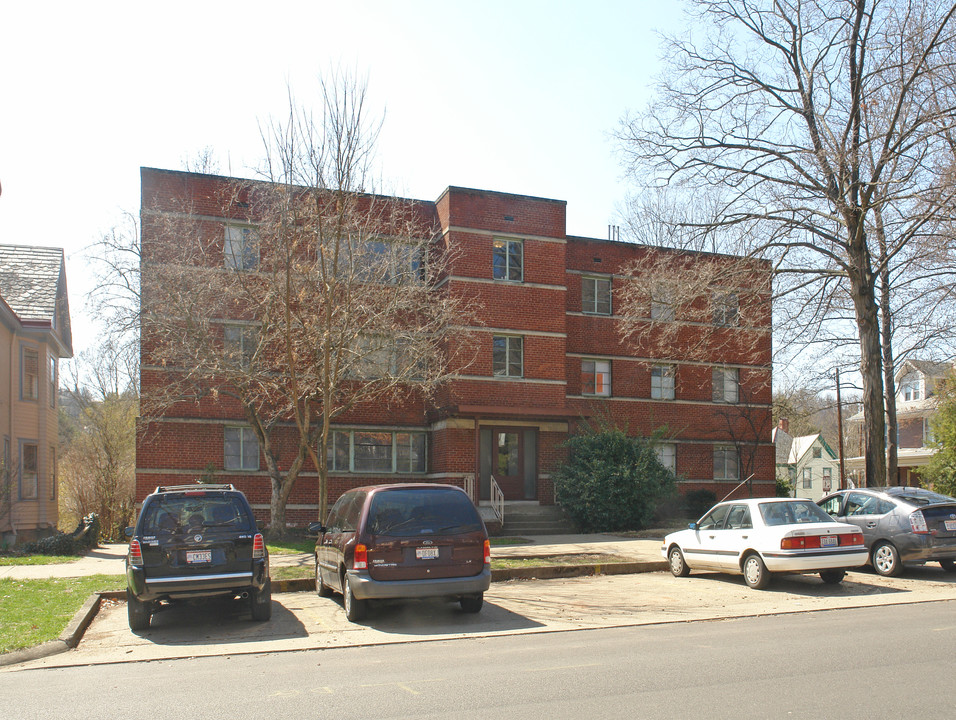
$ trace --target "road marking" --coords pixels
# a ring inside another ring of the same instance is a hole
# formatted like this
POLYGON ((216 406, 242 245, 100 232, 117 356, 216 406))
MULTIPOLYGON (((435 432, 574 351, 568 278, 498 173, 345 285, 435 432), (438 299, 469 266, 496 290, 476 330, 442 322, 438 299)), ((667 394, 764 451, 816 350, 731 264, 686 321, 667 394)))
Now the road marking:
MULTIPOLYGON (((396 681, 396 682, 379 683, 371 684, 362 684, 358 687, 366 688, 394 686, 412 695, 418 695, 421 693, 405 684, 406 683, 396 681)), ((416 680, 409 684, 416 684, 442 682, 445 680, 440 678, 438 679, 416 680)))
POLYGON ((598 667, 603 665, 603 663, 588 663, 588 664, 557 666, 541 668, 531 668, 525 669, 525 672, 546 672, 560 670, 578 669, 592 667, 598 667))

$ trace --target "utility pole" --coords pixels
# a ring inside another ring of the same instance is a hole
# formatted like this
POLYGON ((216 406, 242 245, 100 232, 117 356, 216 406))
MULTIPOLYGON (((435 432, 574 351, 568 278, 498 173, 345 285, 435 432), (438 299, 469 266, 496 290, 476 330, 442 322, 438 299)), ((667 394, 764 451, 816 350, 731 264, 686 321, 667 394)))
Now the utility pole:
POLYGON ((836 388, 837 406, 838 434, 840 462, 840 467, 839 490, 845 489, 845 468, 843 426, 840 378, 839 367, 836 370, 836 388))

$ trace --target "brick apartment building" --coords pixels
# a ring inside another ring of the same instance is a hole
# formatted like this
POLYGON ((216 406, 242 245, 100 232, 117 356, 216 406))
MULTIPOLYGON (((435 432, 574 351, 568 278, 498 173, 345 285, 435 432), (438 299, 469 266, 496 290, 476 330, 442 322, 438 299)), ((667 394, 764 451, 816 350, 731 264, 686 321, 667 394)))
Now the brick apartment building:
MULTIPOLYGON (((348 488, 372 483, 406 481, 446 482, 467 488, 480 503, 490 500, 492 475, 507 501, 555 502, 551 474, 564 455, 563 442, 583 421, 608 419, 633 435, 647 436, 666 425, 666 439, 658 448, 663 461, 678 473, 684 491, 707 488, 721 497, 752 472, 754 495, 774 494, 775 451, 771 440, 771 348, 769 311, 761 327, 732 329, 760 337, 757 346, 741 341, 738 353, 732 344, 707 361, 686 360, 679 346, 664 354, 642 355, 618 336, 617 294, 624 266, 649 247, 566 235, 566 202, 506 193, 448 187, 436 201, 416 203, 442 241, 457 251, 442 286, 475 301, 482 317, 468 331, 478 338, 476 355, 428 402, 359 410, 336 419, 329 479, 329 503, 348 488), (369 462, 368 446, 378 445, 377 462, 369 462), (390 459, 391 471, 383 470, 382 457, 390 459)), ((270 482, 250 434, 244 430, 242 408, 222 394, 215 400, 174 406, 140 426, 137 454, 137 500, 159 485, 188 482, 212 471, 217 482, 232 482, 247 494, 257 511, 268 517, 270 482)), ((179 212, 185 201, 204 230, 206 262, 221 269, 236 264, 228 256, 239 226, 254 228, 256 220, 237 210, 220 211, 207 199, 235 179, 146 168, 142 170, 143 248, 160 241, 150 230, 157 216, 179 212)), ((297 526, 316 519, 318 503, 314 469, 307 463, 289 499, 286 522, 297 526)), ((144 343, 141 381, 144 397, 164 382, 164 369, 152 363, 144 343)), ((701 262, 721 262, 720 256, 700 255, 701 262)))

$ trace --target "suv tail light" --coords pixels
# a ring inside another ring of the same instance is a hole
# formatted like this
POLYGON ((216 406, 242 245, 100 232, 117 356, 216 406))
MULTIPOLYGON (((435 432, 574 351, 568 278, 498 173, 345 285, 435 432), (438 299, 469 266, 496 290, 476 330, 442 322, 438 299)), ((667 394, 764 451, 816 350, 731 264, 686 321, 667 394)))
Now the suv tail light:
POLYGON ((484 549, 483 553, 484 557, 484 565, 490 565, 491 558, 490 549, 490 542, 487 538, 484 541, 484 549))
POLYGON ((129 549, 129 562, 131 566, 143 566, 143 559, 140 542, 136 539, 130 540, 129 549))
POLYGON ((360 569, 367 569, 367 547, 363 544, 359 544, 355 546, 353 561, 353 569, 359 570, 360 569))
POLYGON ((265 557, 265 545, 263 537, 261 533, 257 533, 254 537, 252 555, 253 559, 261 559, 265 557))
POLYGON ((928 528, 924 515, 919 509, 910 514, 909 520, 913 534, 930 534, 928 528))

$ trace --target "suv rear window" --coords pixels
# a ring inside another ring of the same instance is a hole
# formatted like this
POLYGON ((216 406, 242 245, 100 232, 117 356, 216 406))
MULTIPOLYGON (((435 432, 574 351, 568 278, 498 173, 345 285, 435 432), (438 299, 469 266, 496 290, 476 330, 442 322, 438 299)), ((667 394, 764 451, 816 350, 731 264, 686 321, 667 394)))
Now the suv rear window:
POLYGON ((369 510, 367 531, 373 534, 400 537, 418 536, 424 534, 467 533, 482 530, 482 524, 476 509, 467 496, 454 490, 415 488, 381 491, 374 495, 369 510))
POLYGON ((253 522, 240 499, 232 496, 182 495, 172 495, 159 498, 149 504, 144 510, 141 533, 145 535, 154 535, 174 533, 209 528, 226 528, 232 530, 253 531, 253 522))

